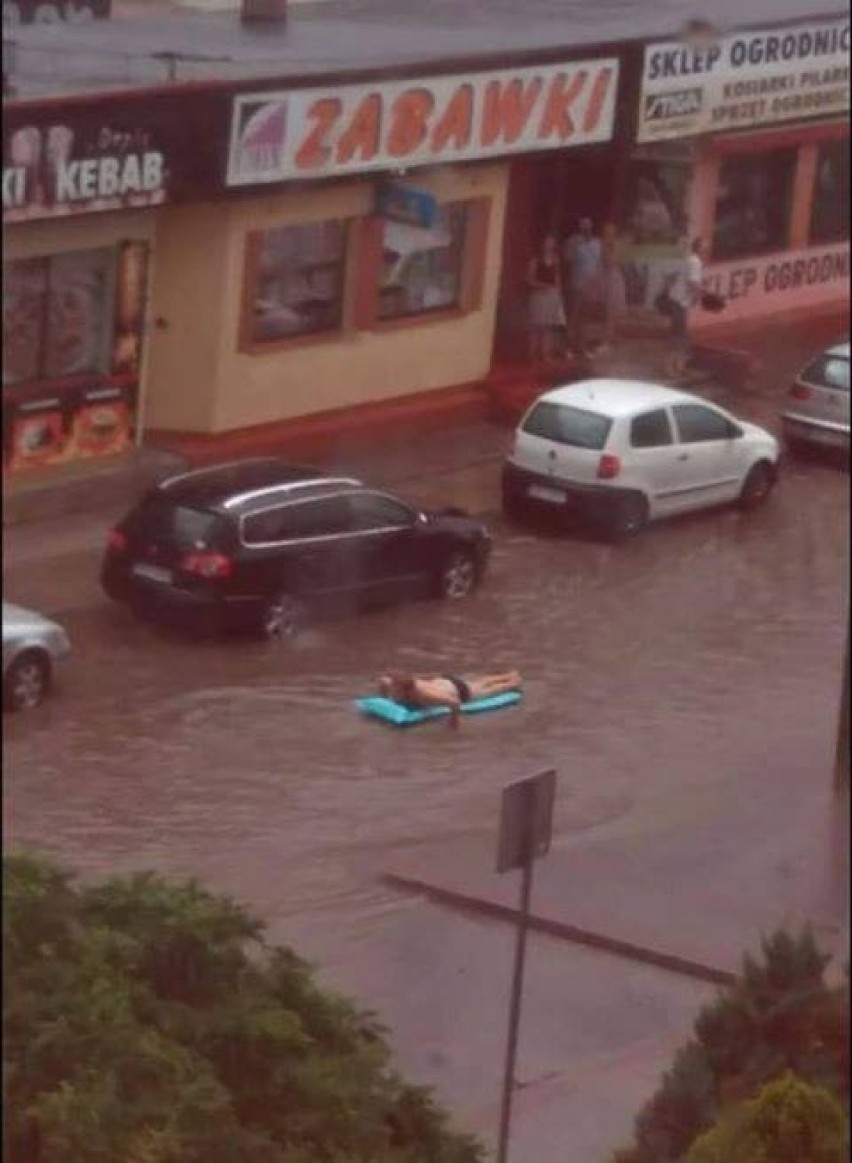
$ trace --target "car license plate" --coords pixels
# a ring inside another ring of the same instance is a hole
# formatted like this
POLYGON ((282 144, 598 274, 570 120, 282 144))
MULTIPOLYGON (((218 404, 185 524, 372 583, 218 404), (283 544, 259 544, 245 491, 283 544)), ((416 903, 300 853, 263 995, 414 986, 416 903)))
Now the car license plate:
POLYGON ((139 562, 132 565, 132 573, 136 576, 152 581, 165 584, 170 584, 172 580, 172 572, 162 567, 139 562))
POLYGON ((564 504, 566 500, 566 495, 562 490, 546 486, 536 485, 530 485, 528 491, 530 496, 537 499, 557 504, 564 504))

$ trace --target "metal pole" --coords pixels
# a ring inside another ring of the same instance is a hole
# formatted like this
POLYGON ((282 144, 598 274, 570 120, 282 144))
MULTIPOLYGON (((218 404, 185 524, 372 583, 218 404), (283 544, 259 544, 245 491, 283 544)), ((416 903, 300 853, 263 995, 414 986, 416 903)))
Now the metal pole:
POLYGON ((527 843, 526 861, 522 869, 518 927, 516 941, 510 1008, 507 1048, 502 1096, 498 1156, 498 1163, 507 1163, 516 1054, 518 1039, 530 904, 533 877, 534 857, 531 845, 527 843))
POLYGON ((841 697, 835 755, 834 785, 838 791, 848 787, 849 783, 850 756, 849 747, 850 726, 849 717, 849 627, 847 622, 847 635, 841 687, 841 697))

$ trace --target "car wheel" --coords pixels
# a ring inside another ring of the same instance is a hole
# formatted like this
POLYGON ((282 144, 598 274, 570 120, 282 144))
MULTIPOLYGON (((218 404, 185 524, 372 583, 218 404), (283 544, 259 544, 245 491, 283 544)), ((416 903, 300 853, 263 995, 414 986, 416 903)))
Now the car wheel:
POLYGON ((438 576, 438 590, 439 596, 446 599, 455 600, 467 597, 475 590, 478 583, 478 573, 476 561, 472 553, 464 550, 458 550, 451 553, 445 561, 438 576))
POLYGON ((30 650, 23 653, 13 661, 5 677, 4 684, 4 704, 7 710, 18 711, 30 710, 41 704, 50 688, 51 676, 51 665, 48 656, 42 651, 30 650))
POLYGON ((762 461, 754 465, 749 471, 743 483, 739 500, 740 507, 748 509, 754 508, 767 500, 775 482, 775 474, 768 462, 762 461))
POLYGON ((269 641, 287 642, 293 640, 304 626, 306 619, 306 610, 303 602, 289 594, 279 594, 267 602, 263 608, 260 625, 262 636, 269 641))
POLYGON ((647 502, 640 493, 628 493, 619 498, 612 507, 604 522, 605 532, 610 541, 621 541, 636 535, 645 527, 649 519, 649 512, 647 502))

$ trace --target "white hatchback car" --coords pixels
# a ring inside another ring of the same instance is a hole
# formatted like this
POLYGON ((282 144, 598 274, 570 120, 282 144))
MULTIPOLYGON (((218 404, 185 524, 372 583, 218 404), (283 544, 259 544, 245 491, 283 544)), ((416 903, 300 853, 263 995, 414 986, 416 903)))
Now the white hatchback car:
POLYGON ((517 517, 534 505, 589 520, 616 539, 636 532, 650 520, 732 502, 751 507, 767 498, 778 476, 779 443, 770 433, 688 393, 648 383, 596 378, 545 392, 528 410, 517 429, 514 446, 504 466, 502 481, 504 512, 517 517))

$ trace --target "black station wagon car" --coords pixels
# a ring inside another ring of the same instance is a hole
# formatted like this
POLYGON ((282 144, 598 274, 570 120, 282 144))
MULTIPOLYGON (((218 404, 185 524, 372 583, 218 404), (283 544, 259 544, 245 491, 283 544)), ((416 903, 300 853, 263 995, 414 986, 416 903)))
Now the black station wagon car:
POLYGON ((146 494, 109 535, 100 578, 106 594, 147 614, 176 617, 182 624, 198 621, 205 628, 251 628, 272 639, 293 637, 308 615, 330 608, 350 609, 428 595, 456 599, 469 595, 481 579, 492 544, 486 526, 457 510, 424 512, 387 493, 349 477, 328 475, 316 469, 286 465, 274 459, 255 459, 193 471, 166 480, 146 494))

